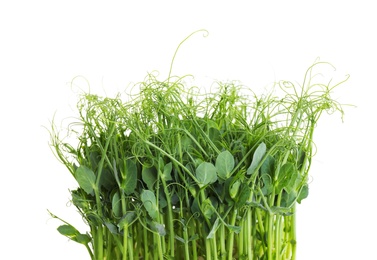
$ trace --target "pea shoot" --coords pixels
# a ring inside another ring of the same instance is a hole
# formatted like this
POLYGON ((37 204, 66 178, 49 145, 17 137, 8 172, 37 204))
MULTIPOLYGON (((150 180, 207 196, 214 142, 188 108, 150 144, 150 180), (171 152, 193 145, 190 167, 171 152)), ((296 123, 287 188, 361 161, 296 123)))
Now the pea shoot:
POLYGON ((78 188, 70 192, 72 202, 89 227, 89 232, 81 233, 69 223, 50 213, 52 217, 64 222, 57 230, 72 240, 85 246, 91 259, 143 259, 147 260, 168 259, 219 259, 223 260, 242 259, 274 259, 278 260, 295 259, 296 245, 295 206, 309 196, 308 177, 313 155, 313 132, 322 113, 338 111, 343 114, 342 105, 330 97, 332 89, 343 82, 334 85, 318 82, 315 71, 322 66, 332 66, 328 63, 316 61, 307 71, 302 86, 281 80, 273 88, 283 95, 255 95, 252 90, 233 82, 217 83, 217 88, 210 93, 201 94, 195 86, 188 86, 185 82, 186 77, 169 77, 164 81, 159 81, 154 74, 149 74, 144 81, 138 84, 140 90, 137 96, 129 96, 126 102, 120 95, 112 98, 85 93, 80 95, 77 107, 79 120, 69 128, 72 134, 77 134, 78 145, 74 146, 63 139, 53 125, 51 133, 51 144, 57 157, 66 167, 78 184, 78 188))

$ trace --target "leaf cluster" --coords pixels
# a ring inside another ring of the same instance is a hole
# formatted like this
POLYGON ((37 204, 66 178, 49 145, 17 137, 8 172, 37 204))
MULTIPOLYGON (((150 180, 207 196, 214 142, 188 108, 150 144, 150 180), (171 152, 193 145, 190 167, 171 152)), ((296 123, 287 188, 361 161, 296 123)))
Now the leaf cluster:
POLYGON ((329 97, 334 85, 318 83, 313 69, 324 63, 318 62, 309 68, 301 87, 286 81, 275 83, 274 90, 283 93, 279 97, 271 93, 260 96, 255 95, 252 90, 234 83, 217 83, 210 93, 200 93, 200 89, 194 86, 187 86, 184 78, 171 77, 161 82, 152 74, 139 84, 140 92, 124 101, 120 96, 110 98, 84 93, 78 103, 79 121, 71 126, 71 132, 77 134, 78 143, 76 147, 64 141, 54 127, 51 135, 52 145, 58 158, 68 169, 78 184, 78 188, 71 191, 72 201, 90 228, 90 233, 83 235, 67 223, 58 229, 60 233, 86 246, 93 259, 173 259, 179 255, 187 259, 197 259, 202 256, 208 259, 223 259, 242 258, 253 253, 253 259, 287 259, 292 256, 295 247, 294 220, 295 206, 308 196, 308 175, 313 154, 313 132, 322 112, 342 111, 341 105, 329 97))

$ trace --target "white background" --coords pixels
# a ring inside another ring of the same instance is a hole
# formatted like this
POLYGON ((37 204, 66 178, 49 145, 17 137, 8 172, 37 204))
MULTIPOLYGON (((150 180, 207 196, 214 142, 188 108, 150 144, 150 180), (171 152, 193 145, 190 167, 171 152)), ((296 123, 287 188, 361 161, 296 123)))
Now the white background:
POLYGON ((177 75, 194 74, 198 79, 237 80, 254 89, 261 90, 276 80, 284 79, 301 82, 306 69, 318 56, 323 61, 331 62, 337 69, 334 76, 339 80, 350 74, 350 80, 335 91, 334 96, 339 102, 355 104, 357 108, 345 107, 345 118, 343 124, 339 115, 325 116, 320 120, 315 136, 318 152, 313 161, 309 198, 298 206, 298 260, 339 259, 377 259, 375 213, 376 201, 376 140, 373 136, 377 111, 375 103, 377 66, 376 9, 372 1, 227 1, 121 1, 6 1, 0 2, 0 185, 1 199, 0 216, 1 258, 14 259, 89 259, 84 247, 68 240, 56 231, 59 221, 50 219, 47 209, 86 230, 74 208, 69 206, 69 189, 75 188, 76 184, 68 172, 55 158, 50 150, 48 128, 54 112, 59 119, 74 115, 77 88, 88 88, 82 79, 71 89, 70 81, 79 74, 88 80, 92 93, 111 96, 133 83, 143 80, 147 72, 158 70, 163 78, 167 75, 173 53, 180 41, 193 31, 203 28, 209 30, 209 36, 205 38, 199 33, 182 45, 176 59, 173 74, 177 75))

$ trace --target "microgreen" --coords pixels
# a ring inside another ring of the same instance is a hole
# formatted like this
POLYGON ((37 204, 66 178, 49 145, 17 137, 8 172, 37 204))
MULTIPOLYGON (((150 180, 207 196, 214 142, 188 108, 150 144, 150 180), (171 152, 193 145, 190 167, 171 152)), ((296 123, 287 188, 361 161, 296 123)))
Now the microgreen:
MULTIPOLYGON (((336 110, 343 114, 342 105, 329 97, 335 85, 318 83, 315 70, 329 63, 317 62, 306 71, 303 85, 297 85, 286 81, 278 82, 274 87, 284 94, 279 96, 270 94, 257 97, 250 89, 233 83, 217 83, 217 90, 206 94, 199 94, 194 87, 186 86, 185 77, 170 77, 160 82, 152 73, 138 85, 140 92, 124 101, 120 95, 113 98, 84 93, 78 98, 78 122, 70 127, 71 134, 77 133, 78 146, 74 147, 63 140, 53 124, 51 135, 51 143, 58 158, 68 169, 77 182, 78 188, 71 191, 72 201, 91 230, 85 235, 66 222, 57 231, 77 242, 85 245, 92 259, 277 259, 295 259, 296 238, 295 229, 295 206, 308 196, 308 176, 313 154, 313 133, 322 112, 336 110)), ((52 217, 62 220, 51 213, 52 217)))

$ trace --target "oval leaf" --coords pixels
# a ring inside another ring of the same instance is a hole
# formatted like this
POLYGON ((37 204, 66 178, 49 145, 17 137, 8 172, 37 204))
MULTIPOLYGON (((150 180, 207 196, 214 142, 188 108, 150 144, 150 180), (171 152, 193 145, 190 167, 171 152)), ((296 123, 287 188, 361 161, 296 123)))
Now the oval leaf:
POLYGON ((66 224, 64 225, 62 225, 57 228, 58 232, 63 235, 69 238, 75 237, 80 232, 77 229, 70 225, 66 224))
POLYGON ((157 172, 155 168, 153 167, 143 167, 142 172, 142 179, 146 184, 149 190, 154 190, 154 185, 157 179, 157 172))
POLYGON ((218 177, 225 180, 229 178, 232 170, 233 170, 235 162, 234 159, 233 155, 228 151, 227 150, 222 152, 218 155, 215 165, 216 166, 218 177))
POLYGON ((242 184, 240 190, 239 194, 237 198, 236 204, 236 208, 240 208, 246 205, 246 204, 250 197, 250 195, 252 191, 250 187, 246 184, 242 184))
POLYGON ((262 166, 261 167, 261 175, 266 174, 270 176, 272 180, 274 178, 275 160, 272 156, 268 155, 263 162, 262 166))
POLYGON ((118 224, 119 229, 122 230, 126 224, 127 226, 134 222, 137 217, 136 213, 133 211, 128 211, 121 219, 118 224))
POLYGON ((208 198, 203 201, 202 201, 201 205, 200 205, 203 216, 207 219, 211 219, 212 215, 214 214, 215 210, 210 199, 208 198))
POLYGON ((122 216, 121 199, 118 191, 113 194, 112 201, 112 210, 115 217, 120 217, 122 216))
POLYGON ((212 163, 204 162, 203 162, 197 167, 196 172, 196 177, 199 183, 198 183, 200 187, 202 187, 208 184, 214 183, 217 179, 216 168, 212 163))
POLYGON ((261 142, 255 151, 253 155, 253 158, 250 166, 247 171, 248 176, 249 175, 253 174, 256 170, 263 157, 266 152, 266 147, 265 143, 261 142))
POLYGON ((304 184, 300 190, 299 194, 297 198, 297 202, 300 203, 301 203, 302 200, 308 197, 309 193, 309 189, 307 184, 304 184))
POLYGON ((61 234, 78 243, 83 244, 88 244, 91 240, 90 236, 87 234, 82 234, 75 228, 71 225, 70 224, 66 224, 58 227, 57 229, 59 232, 61 234))
POLYGON ((124 162, 123 169, 121 169, 122 181, 122 189, 124 190, 125 194, 129 195, 133 193, 137 185, 137 169, 135 161, 130 159, 124 160, 124 162))
POLYGON ((77 235, 75 240, 74 241, 78 243, 86 245, 87 244, 91 241, 91 237, 87 234, 81 234, 81 233, 77 235))
POLYGON ((149 223, 151 229, 156 232, 161 236, 165 236, 166 234, 165 226, 164 225, 154 221, 149 223))
POLYGON ((77 168, 75 172, 75 176, 76 180, 81 188, 88 194, 94 195, 93 194, 93 190, 95 189, 95 185, 96 177, 93 171, 89 168, 85 166, 81 166, 77 168))
POLYGON ((261 180, 263 184, 263 186, 261 190, 264 196, 269 195, 272 193, 273 189, 272 181, 270 175, 268 174, 262 174, 261 176, 261 180))
POLYGON ((158 208, 155 195, 152 191, 148 190, 143 190, 141 194, 141 200, 150 217, 155 220, 157 219, 158 213, 158 208))
POLYGON ((229 187, 229 194, 232 199, 235 199, 239 191, 240 185, 241 185, 241 181, 239 180, 237 180, 233 182, 229 187))
POLYGON ((172 163, 170 162, 164 166, 163 173, 163 178, 167 181, 171 181, 172 179, 171 175, 172 169, 172 163))
POLYGON ((295 188, 296 179, 298 176, 298 174, 296 170, 294 165, 291 163, 286 163, 281 167, 279 172, 278 174, 276 186, 276 194, 280 193, 283 189, 289 193, 295 188))

